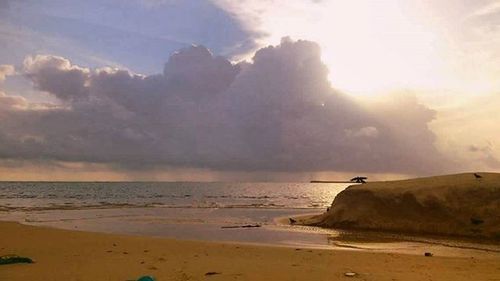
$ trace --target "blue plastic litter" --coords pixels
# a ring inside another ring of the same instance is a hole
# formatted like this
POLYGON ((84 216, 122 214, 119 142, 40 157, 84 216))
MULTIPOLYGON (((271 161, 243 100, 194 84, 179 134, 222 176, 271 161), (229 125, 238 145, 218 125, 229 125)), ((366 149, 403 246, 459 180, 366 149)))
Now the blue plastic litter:
POLYGON ((153 278, 155 277, 147 276, 143 276, 141 277, 136 281, 155 281, 157 280, 153 278))

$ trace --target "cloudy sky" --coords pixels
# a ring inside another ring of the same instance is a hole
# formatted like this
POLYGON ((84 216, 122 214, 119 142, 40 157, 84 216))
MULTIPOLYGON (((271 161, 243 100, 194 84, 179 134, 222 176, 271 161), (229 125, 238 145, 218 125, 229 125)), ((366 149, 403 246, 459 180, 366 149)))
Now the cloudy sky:
POLYGON ((331 179, 363 173, 377 179, 469 171, 500 171, 500 59, 500 1, 482 0, 379 0, 98 0, 80 1, 58 0, 0 0, 0 180, 294 180, 331 179))

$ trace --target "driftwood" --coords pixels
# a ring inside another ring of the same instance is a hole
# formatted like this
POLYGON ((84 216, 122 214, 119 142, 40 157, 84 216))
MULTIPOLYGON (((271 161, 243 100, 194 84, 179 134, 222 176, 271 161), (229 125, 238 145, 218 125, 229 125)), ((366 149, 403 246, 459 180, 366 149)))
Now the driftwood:
POLYGON ((238 228, 254 228, 261 227, 261 225, 259 224, 255 224, 253 225, 248 225, 232 226, 222 226, 221 228, 225 229, 238 228))
POLYGON ((223 273, 219 272, 208 272, 204 274, 206 275, 204 276, 209 276, 221 274, 223 273))

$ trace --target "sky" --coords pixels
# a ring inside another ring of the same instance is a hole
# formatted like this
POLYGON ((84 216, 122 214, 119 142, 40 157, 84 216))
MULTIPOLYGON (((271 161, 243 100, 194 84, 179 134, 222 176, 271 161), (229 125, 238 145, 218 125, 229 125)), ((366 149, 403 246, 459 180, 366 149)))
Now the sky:
POLYGON ((500 171, 500 117, 497 113, 500 105, 500 1, 484 0, 379 0, 126 0, 75 1, 61 0, 0 0, 0 180, 102 180, 303 181, 314 179, 337 179, 364 173, 375 179, 399 178, 471 171, 500 171))

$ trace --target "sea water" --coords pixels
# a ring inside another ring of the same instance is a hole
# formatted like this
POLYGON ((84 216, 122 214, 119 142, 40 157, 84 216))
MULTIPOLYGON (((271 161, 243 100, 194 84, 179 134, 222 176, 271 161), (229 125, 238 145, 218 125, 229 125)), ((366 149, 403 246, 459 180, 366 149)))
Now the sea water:
POLYGON ((379 233, 348 232, 337 230, 291 225, 286 222, 289 217, 323 213, 330 206, 336 195, 346 188, 349 184, 325 183, 217 183, 167 182, 0 182, 0 220, 17 221, 26 224, 76 230, 121 234, 150 236, 180 239, 254 243, 293 247, 325 248, 419 254, 430 251, 437 255, 458 256, 469 256, 500 255, 500 246, 474 241, 452 241, 445 238, 413 237, 379 233))
POLYGON ((330 205, 337 194, 347 187, 347 184, 303 183, 227 183, 213 182, 209 183, 193 182, 0 182, 0 220, 16 221, 26 224, 46 226, 67 229, 125 234, 156 236, 183 239, 242 242, 287 245, 304 243, 314 245, 326 245, 328 241, 325 236, 311 235, 312 231, 293 231, 285 224, 278 223, 278 218, 322 213, 330 205), (238 228, 251 225, 256 227, 238 228))
POLYGON ((123 207, 194 208, 264 208, 323 209, 330 205, 335 196, 341 191, 346 188, 347 184, 301 183, 209 183, 187 182, 0 182, 0 210, 36 210, 123 207))

